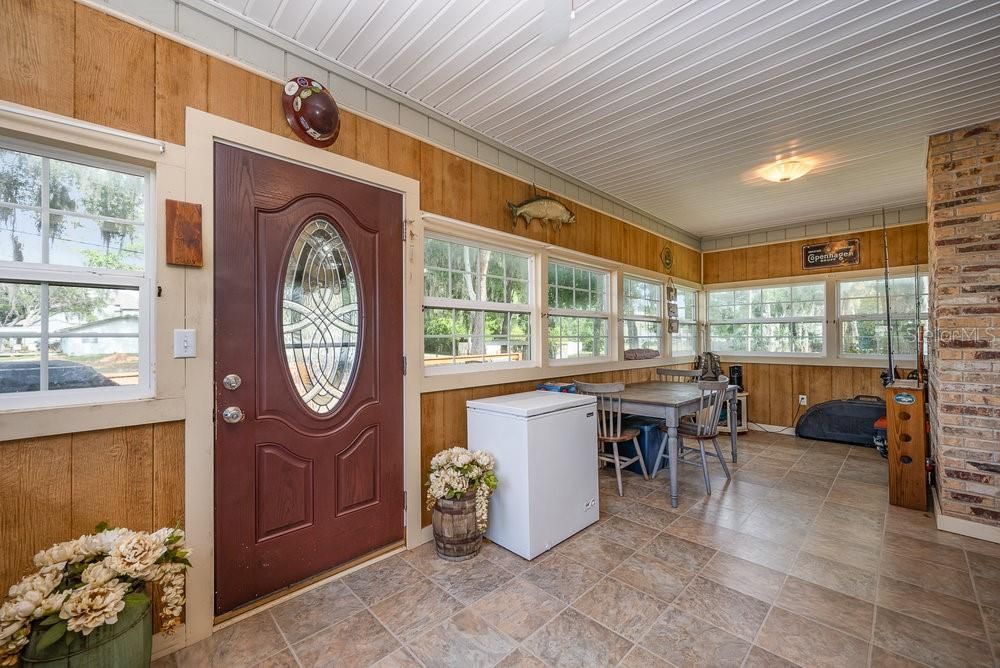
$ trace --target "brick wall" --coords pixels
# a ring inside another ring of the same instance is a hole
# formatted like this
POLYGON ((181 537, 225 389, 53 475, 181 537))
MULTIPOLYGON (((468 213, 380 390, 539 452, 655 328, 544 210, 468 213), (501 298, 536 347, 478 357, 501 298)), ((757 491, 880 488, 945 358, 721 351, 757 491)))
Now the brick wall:
POLYGON ((1000 119, 931 136, 929 140, 928 173, 929 255, 931 279, 930 306, 931 317, 930 418, 938 475, 938 490, 944 514, 1000 526, 1000 119))

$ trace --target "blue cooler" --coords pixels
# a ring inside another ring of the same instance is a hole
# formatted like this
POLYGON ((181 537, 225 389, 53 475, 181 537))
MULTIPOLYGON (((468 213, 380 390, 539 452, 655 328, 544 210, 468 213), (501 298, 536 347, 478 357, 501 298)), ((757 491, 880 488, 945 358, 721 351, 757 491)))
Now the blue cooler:
MULTIPOLYGON (((639 429, 638 442, 648 473, 652 475, 653 464, 658 453, 662 437, 662 433, 659 428, 661 421, 646 417, 632 416, 624 419, 623 427, 639 429)), ((642 472, 638 460, 625 468, 641 476, 642 472)), ((631 452, 631 442, 619 444, 619 448, 625 447, 625 453, 631 452)))

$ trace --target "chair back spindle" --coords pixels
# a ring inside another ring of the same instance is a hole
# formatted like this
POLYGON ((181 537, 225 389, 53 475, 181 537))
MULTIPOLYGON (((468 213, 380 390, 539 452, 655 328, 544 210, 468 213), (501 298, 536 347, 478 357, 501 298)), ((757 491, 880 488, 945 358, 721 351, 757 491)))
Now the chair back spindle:
POLYGON ((699 400, 699 409, 695 415, 696 421, 696 428, 698 435, 713 435, 717 432, 725 396, 729 383, 728 379, 724 377, 718 381, 699 381, 698 386, 701 391, 701 396, 699 400))
POLYGON ((625 387, 623 383, 588 383, 573 381, 579 393, 595 396, 598 410, 598 435, 600 439, 618 439, 622 433, 622 397, 625 387))
POLYGON ((675 369, 671 368, 662 367, 655 370, 661 381, 668 382, 681 382, 685 383, 699 381, 702 376, 702 372, 698 370, 675 369))

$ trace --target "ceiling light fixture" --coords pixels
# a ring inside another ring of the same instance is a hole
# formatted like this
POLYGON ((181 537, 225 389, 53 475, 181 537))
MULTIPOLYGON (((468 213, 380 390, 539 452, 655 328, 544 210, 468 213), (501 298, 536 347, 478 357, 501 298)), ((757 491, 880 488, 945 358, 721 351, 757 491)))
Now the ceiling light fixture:
POLYGON ((812 168, 812 164, 803 160, 795 159, 791 159, 781 160, 780 158, 773 163, 761 169, 759 173, 763 178, 773 182, 788 182, 800 178, 809 172, 812 168))
POLYGON ((571 0, 571 5, 570 18, 571 20, 575 20, 576 16, 575 5, 575 0, 571 0))

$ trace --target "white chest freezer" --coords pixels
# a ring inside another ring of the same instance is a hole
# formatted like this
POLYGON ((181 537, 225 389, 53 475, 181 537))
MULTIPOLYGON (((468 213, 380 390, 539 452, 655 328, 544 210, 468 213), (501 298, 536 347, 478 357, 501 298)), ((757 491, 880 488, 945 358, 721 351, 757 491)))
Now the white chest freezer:
POLYGON ((467 401, 468 448, 486 450, 495 456, 498 486, 491 499, 487 538, 526 559, 532 559, 599 519, 596 402, 593 396, 543 391, 536 391, 467 401))

